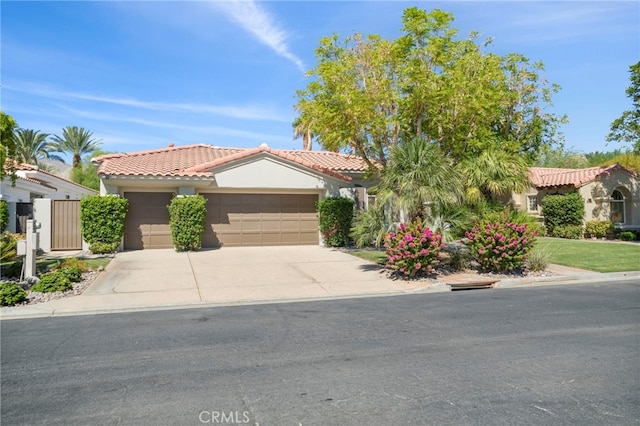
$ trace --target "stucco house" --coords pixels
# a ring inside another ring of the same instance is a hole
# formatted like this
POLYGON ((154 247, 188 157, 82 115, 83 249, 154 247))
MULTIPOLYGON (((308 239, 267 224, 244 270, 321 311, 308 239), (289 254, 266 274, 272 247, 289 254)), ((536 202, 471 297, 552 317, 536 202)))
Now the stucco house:
POLYGON ((52 250, 75 250, 83 248, 87 245, 82 242, 80 227, 80 213, 79 202, 83 197, 97 194, 94 190, 75 183, 60 176, 45 171, 34 165, 26 164, 16 165, 16 184, 12 184, 10 177, 6 176, 0 183, 0 199, 8 203, 9 215, 8 231, 21 233, 26 232, 26 220, 35 219, 39 225, 39 248, 43 251, 48 252, 52 250))
POLYGON ((361 158, 333 152, 272 149, 264 144, 255 148, 228 148, 202 144, 196 144, 130 153, 105 155, 92 159, 98 166, 102 194, 116 194, 130 200, 125 226, 124 249, 172 248, 167 206, 174 195, 203 195, 207 200, 206 230, 203 239, 203 247, 315 244, 321 244, 316 206, 316 201, 329 196, 345 196, 354 199, 360 208, 367 207, 366 178, 367 165, 361 158))
POLYGON ((579 169, 568 169, 531 167, 530 172, 531 187, 523 194, 512 194, 512 202, 516 207, 542 219, 541 200, 546 194, 560 194, 579 191, 585 203, 585 222, 593 220, 612 221, 621 229, 640 229, 640 176, 620 165, 611 165, 579 169))

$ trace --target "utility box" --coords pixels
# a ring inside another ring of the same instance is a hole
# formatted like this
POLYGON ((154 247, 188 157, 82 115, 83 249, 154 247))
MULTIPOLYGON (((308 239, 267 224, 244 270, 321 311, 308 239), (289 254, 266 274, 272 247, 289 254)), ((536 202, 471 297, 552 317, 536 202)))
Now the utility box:
POLYGON ((17 243, 17 253, 15 253, 19 256, 25 256, 27 252, 27 240, 18 240, 17 243))

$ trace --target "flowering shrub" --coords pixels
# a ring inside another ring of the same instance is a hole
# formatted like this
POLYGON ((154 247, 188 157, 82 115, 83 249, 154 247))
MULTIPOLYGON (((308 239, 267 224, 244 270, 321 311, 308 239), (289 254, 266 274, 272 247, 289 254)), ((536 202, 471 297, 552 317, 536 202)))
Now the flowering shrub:
POLYGON ((420 272, 433 273, 434 268, 440 263, 440 251, 444 246, 441 240, 441 236, 432 232, 428 227, 424 227, 420 220, 407 224, 401 224, 398 229, 397 233, 391 232, 386 234, 384 240, 387 259, 386 268, 396 271, 406 276, 411 277, 420 272))
POLYGON ((497 272, 505 272, 512 271, 523 266, 530 251, 534 247, 536 234, 527 224, 518 224, 507 220, 508 212, 501 218, 505 220, 487 221, 482 221, 466 234, 467 240, 463 241, 470 249, 473 256, 482 269, 497 272))

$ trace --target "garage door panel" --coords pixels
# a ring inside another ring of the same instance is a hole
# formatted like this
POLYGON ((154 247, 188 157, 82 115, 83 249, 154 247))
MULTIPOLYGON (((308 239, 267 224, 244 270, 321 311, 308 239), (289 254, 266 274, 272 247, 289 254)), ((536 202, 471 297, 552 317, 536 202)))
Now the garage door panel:
POLYGON ((172 193, 155 193, 127 192, 123 195, 129 200, 129 206, 125 222, 125 229, 124 248, 128 250, 132 250, 152 248, 169 248, 173 247, 169 222, 169 215, 167 206, 170 202, 172 197, 172 193))
POLYGON ((267 245, 273 245, 318 244, 318 223, 315 203, 318 199, 317 195, 311 194, 201 194, 208 199, 207 225, 203 241, 205 247, 246 245, 250 246, 267 245))

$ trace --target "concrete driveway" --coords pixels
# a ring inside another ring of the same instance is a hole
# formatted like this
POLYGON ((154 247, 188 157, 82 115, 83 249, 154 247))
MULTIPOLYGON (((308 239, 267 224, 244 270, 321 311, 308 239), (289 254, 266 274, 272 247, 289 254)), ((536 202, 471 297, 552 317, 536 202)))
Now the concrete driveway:
POLYGON ((84 312, 109 312, 139 308, 157 308, 200 305, 235 304, 289 300, 306 300, 378 294, 399 294, 425 287, 428 283, 395 281, 388 279, 378 266, 340 251, 318 246, 287 246, 283 247, 249 247, 227 248, 188 253, 177 253, 172 249, 131 251, 118 253, 106 269, 82 295, 61 299, 22 308, 32 311, 34 315, 50 313, 58 314, 84 312))

